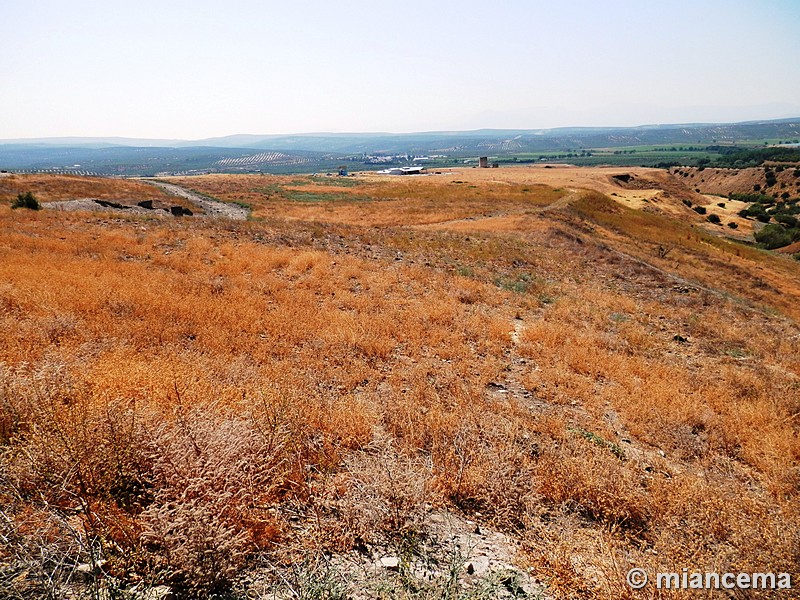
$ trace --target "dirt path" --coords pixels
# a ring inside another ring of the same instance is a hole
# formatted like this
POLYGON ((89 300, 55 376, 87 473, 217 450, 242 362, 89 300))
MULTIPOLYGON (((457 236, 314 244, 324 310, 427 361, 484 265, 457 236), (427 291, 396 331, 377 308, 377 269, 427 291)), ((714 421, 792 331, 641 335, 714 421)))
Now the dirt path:
POLYGON ((212 199, 177 185, 160 181, 145 179, 140 180, 142 181, 157 186, 169 194, 187 199, 199 206, 206 212, 204 216, 211 217, 220 217, 235 220, 246 220, 249 214, 249 209, 236 204, 227 203, 212 199))

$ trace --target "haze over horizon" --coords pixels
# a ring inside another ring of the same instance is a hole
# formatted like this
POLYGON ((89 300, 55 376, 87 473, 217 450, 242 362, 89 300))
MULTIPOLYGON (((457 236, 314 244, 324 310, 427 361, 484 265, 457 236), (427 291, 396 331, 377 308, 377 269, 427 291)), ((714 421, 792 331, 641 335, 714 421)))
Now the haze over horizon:
POLYGON ((222 6, 207 0, 158 3, 148 0, 110 4, 84 0, 64 4, 53 0, 8 1, 0 21, 0 139, 58 137, 119 137, 193 140, 247 133, 264 135, 318 132, 404 132, 637 125, 665 123, 732 122, 800 116, 800 68, 790 57, 800 55, 800 5, 792 0, 677 2, 660 5, 622 0, 611 5, 582 1, 561 6, 543 2, 508 1, 492 8, 480 2, 404 3, 401 8, 358 0, 335 5, 317 0, 300 4, 235 0, 222 6))

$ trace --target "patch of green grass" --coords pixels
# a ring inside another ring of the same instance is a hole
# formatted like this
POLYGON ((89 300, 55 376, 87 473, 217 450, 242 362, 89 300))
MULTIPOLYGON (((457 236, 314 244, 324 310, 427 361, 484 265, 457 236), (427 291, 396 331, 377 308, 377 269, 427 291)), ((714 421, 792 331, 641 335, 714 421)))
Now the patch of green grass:
POLYGON ((623 449, 618 444, 611 442, 600 436, 590 431, 585 430, 581 428, 569 428, 568 431, 575 433, 600 447, 606 448, 620 460, 625 460, 625 454, 623 449))
POLYGON ((524 293, 528 291, 529 286, 535 279, 529 274, 523 273, 513 276, 499 276, 494 281, 495 284, 502 289, 519 293, 524 293))
POLYGON ((282 195, 284 189, 282 185, 278 184, 270 184, 263 187, 255 188, 251 191, 267 196, 267 198, 273 196, 282 195))
MULTIPOLYGON (((367 597, 379 600, 488 600, 541 597, 537 591, 532 596, 524 590, 521 574, 513 569, 491 570, 467 582, 463 577, 470 559, 469 552, 465 553, 453 542, 441 555, 434 555, 416 540, 409 544, 403 540, 393 553, 399 558, 399 566, 393 571, 379 569, 372 571, 368 568, 355 568, 346 562, 327 559, 307 560, 283 570, 266 592, 270 598, 297 598, 303 600, 342 600, 353 597, 353 592, 359 592, 356 597, 367 597)), ((267 597, 266 594, 252 597, 267 597)))
POLYGON ((457 273, 462 276, 467 277, 473 277, 474 275, 474 271, 471 267, 465 266, 461 266, 457 268, 457 273))
POLYGON ((341 201, 360 202, 372 200, 365 196, 360 196, 346 193, 326 192, 300 191, 296 190, 284 190, 282 196, 288 200, 298 202, 324 202, 341 201))
POLYGON ((737 347, 732 347, 725 350, 725 354, 730 357, 738 359, 748 357, 749 355, 745 349, 737 347))
MULTIPOLYGON (((285 200, 297 202, 320 202, 343 201, 367 201, 372 199, 368 197, 341 192, 324 192, 312 191, 316 183, 306 180, 293 180, 291 184, 292 186, 308 187, 302 190, 290 189, 280 184, 272 184, 254 189, 253 191, 263 195, 268 199, 285 200)), ((324 181, 324 185, 332 184, 337 186, 336 179, 332 179, 324 181)))
POLYGON ((279 597, 290 597, 305 600, 344 600, 350 597, 347 592, 346 578, 327 561, 320 561, 318 562, 307 562, 293 566, 289 575, 284 577, 280 591, 289 595, 279 597))
MULTIPOLYGON (((334 186, 350 188, 364 185, 364 182, 352 177, 326 177, 324 178, 314 178, 313 182, 328 186, 334 186)), ((310 183, 313 181, 306 181, 306 183, 310 183)))

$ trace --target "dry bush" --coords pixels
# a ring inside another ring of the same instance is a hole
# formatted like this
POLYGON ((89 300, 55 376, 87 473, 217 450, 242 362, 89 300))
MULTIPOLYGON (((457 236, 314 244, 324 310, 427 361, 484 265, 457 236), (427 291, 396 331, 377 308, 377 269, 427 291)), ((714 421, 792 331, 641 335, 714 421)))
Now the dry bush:
POLYGON ((355 541, 361 544, 383 541, 384 537, 395 538, 417 534, 422 530, 427 509, 425 504, 431 483, 431 466, 424 458, 400 454, 393 441, 382 433, 376 433, 375 439, 361 450, 352 453, 345 458, 342 472, 331 484, 330 496, 325 500, 326 508, 334 511, 337 520, 335 526, 343 528, 338 533, 348 545, 355 541))
POLYGON ((65 364, 53 358, 35 370, 25 365, 12 369, 0 364, 0 404, 8 427, 0 455, 0 531, 5 541, 2 578, 7 578, 10 597, 38 597, 61 598, 69 586, 75 595, 96 593, 109 585, 108 573, 99 566, 115 542, 109 535, 114 526, 107 521, 111 514, 103 504, 115 495, 121 503, 133 501, 141 490, 142 465, 138 464, 137 445, 131 436, 129 416, 122 407, 111 404, 102 407, 90 406, 84 391, 71 377, 65 364), (90 571, 78 571, 88 564, 90 571))
POLYGON ((677 571, 690 564, 690 570, 723 572, 794 572, 800 552, 800 532, 795 524, 798 516, 796 507, 787 504, 778 509, 767 495, 721 477, 709 482, 708 476, 686 473, 668 474, 669 461, 656 462, 656 468, 632 461, 611 463, 602 460, 602 449, 587 452, 587 448, 573 448, 567 457, 557 455, 544 458, 537 474, 538 490, 545 503, 529 514, 523 537, 535 563, 552 574, 551 585, 560 597, 575 598, 593 594, 603 597, 630 597, 631 591, 623 585, 625 573, 633 564, 651 573, 677 571))
POLYGON ((104 571, 99 538, 86 528, 80 515, 72 514, 47 505, 34 507, 24 502, 0 482, 0 539, 4 542, 0 546, 0 592, 3 598, 11 600, 34 598, 60 599, 69 594, 74 598, 94 597, 102 590, 108 589, 108 574, 104 571))
POLYGON ((272 527, 272 519, 264 510, 282 481, 282 451, 286 441, 284 432, 279 426, 264 430, 245 418, 235 415, 216 415, 213 407, 194 406, 146 433, 147 450, 152 466, 154 491, 152 501, 140 515, 143 541, 156 569, 165 571, 171 583, 191 594, 203 595, 226 588, 236 577, 256 544, 262 545, 271 541, 258 536, 272 527))
POLYGON ((13 417, 12 436, 5 472, 9 482, 24 496, 34 495, 54 505, 87 510, 92 499, 108 500, 112 497, 123 506, 131 506, 141 502, 145 493, 147 462, 142 454, 140 441, 137 437, 138 419, 135 408, 119 402, 96 403, 72 376, 66 364, 53 359, 35 368, 0 369, 3 403, 13 417))
MULTIPOLYGON (((111 402, 100 406, 75 387, 62 368, 51 365, 33 373, 3 370, 3 402, 14 416, 12 442, 2 466, 2 480, 16 496, 23 511, 26 502, 42 503, 47 514, 71 513, 85 538, 90 536, 99 556, 112 558, 117 571, 146 562, 148 570, 189 593, 202 595, 230 582, 255 548, 269 544, 279 532, 266 509, 283 480, 281 475, 286 435, 283 425, 262 410, 257 423, 245 413, 221 414, 209 403, 184 410, 179 403, 175 414, 160 414, 150 408, 111 402)), ((53 553, 73 538, 63 528, 52 531, 53 553)), ((57 559, 75 568, 77 559, 70 554, 57 559)))
POLYGON ((434 455, 437 491, 465 511, 479 514, 483 518, 501 527, 519 527, 535 500, 534 473, 540 450, 537 431, 525 426, 527 419, 520 419, 511 406, 499 407, 482 406, 480 411, 463 407, 451 417, 453 423, 451 431, 437 431, 437 450, 434 455))
POLYGON ((537 491, 543 501, 559 505, 610 528, 632 530, 638 534, 648 527, 650 516, 650 503, 647 496, 647 479, 626 466, 608 447, 600 447, 588 441, 580 445, 580 440, 566 441, 559 450, 545 454, 536 466, 537 491))

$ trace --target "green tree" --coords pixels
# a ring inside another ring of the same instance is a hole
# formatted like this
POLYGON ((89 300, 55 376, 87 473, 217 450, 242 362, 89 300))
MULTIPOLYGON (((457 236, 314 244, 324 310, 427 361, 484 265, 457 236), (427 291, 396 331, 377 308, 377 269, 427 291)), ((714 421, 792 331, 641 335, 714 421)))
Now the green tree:
POLYGON ((767 249, 773 249, 789 245, 792 241, 792 233, 781 225, 773 224, 768 224, 754 234, 756 241, 767 249))

